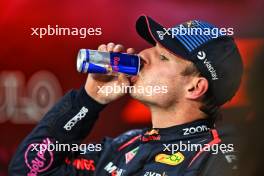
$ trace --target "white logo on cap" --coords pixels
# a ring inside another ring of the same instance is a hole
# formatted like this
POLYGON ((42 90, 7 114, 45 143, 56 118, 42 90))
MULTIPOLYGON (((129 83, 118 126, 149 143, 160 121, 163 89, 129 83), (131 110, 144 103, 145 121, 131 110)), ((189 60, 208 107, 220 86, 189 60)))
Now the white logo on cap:
POLYGON ((210 61, 206 59, 206 53, 204 51, 200 51, 197 53, 197 57, 199 60, 203 60, 203 64, 205 65, 207 69, 210 73, 212 78, 212 80, 218 80, 218 76, 216 72, 216 70, 213 66, 210 61))
POLYGON ((164 35, 165 35, 163 31, 156 31, 161 41, 162 40, 164 39, 164 35))
POLYGON ((197 55, 197 58, 200 60, 204 60, 206 57, 206 53, 203 51, 199 51, 197 55))

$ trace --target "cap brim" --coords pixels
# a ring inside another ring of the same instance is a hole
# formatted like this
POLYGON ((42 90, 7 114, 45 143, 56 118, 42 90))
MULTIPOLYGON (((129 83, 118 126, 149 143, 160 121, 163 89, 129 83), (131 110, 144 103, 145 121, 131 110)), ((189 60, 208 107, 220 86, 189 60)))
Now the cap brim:
POLYGON ((164 27, 160 24, 155 21, 151 18, 145 15, 141 15, 136 22, 136 29, 138 34, 144 39, 148 42, 153 45, 157 45, 155 44, 158 43, 176 55, 183 57, 185 59, 190 59, 188 52, 179 42, 176 38, 172 38, 172 36, 170 35, 168 35, 167 28, 164 27), (159 32, 165 34, 162 37, 158 35, 159 32))

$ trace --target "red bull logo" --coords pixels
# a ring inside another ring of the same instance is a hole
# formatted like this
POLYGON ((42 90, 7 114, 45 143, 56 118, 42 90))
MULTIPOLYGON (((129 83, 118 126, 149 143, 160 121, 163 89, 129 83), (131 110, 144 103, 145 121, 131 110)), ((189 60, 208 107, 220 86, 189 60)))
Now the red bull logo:
POLYGON ((120 60, 120 58, 116 56, 114 57, 113 66, 114 64, 113 70, 114 72, 118 72, 119 71, 119 67, 118 67, 120 60))

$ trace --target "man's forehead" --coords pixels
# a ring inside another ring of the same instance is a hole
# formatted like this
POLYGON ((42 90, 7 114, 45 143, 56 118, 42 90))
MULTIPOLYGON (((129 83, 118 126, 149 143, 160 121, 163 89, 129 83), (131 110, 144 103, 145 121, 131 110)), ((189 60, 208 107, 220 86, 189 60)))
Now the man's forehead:
POLYGON ((162 44, 157 43, 155 47, 156 47, 159 52, 164 54, 173 55, 170 57, 175 57, 175 56, 172 52, 161 45, 162 44))

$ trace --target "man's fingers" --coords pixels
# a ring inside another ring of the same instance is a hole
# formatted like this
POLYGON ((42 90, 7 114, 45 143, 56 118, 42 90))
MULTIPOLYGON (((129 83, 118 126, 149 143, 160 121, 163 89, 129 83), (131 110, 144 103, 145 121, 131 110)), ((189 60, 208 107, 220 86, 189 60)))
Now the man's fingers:
POLYGON ((115 46, 113 50, 115 52, 120 52, 124 51, 124 46, 120 44, 119 44, 115 45, 115 46))
POLYGON ((115 44, 112 42, 111 42, 107 44, 107 50, 108 52, 112 52, 114 50, 115 44))
POLYGON ((93 79, 98 81, 101 82, 108 82, 114 79, 118 79, 114 76, 109 75, 97 74, 90 74, 93 79))
POLYGON ((107 51, 107 46, 105 44, 101 44, 100 46, 99 44, 98 51, 107 51))
POLYGON ((134 48, 128 48, 127 51, 128 54, 135 54, 136 52, 134 48))
MULTIPOLYGON (((111 43, 106 44, 108 45, 104 44, 99 45, 98 50, 99 51, 115 52, 123 52, 124 50, 124 46, 120 44, 115 45, 113 42, 109 42, 111 43)), ((131 54, 135 54, 135 52, 136 52, 134 48, 128 48, 127 51, 127 53, 131 54)))

